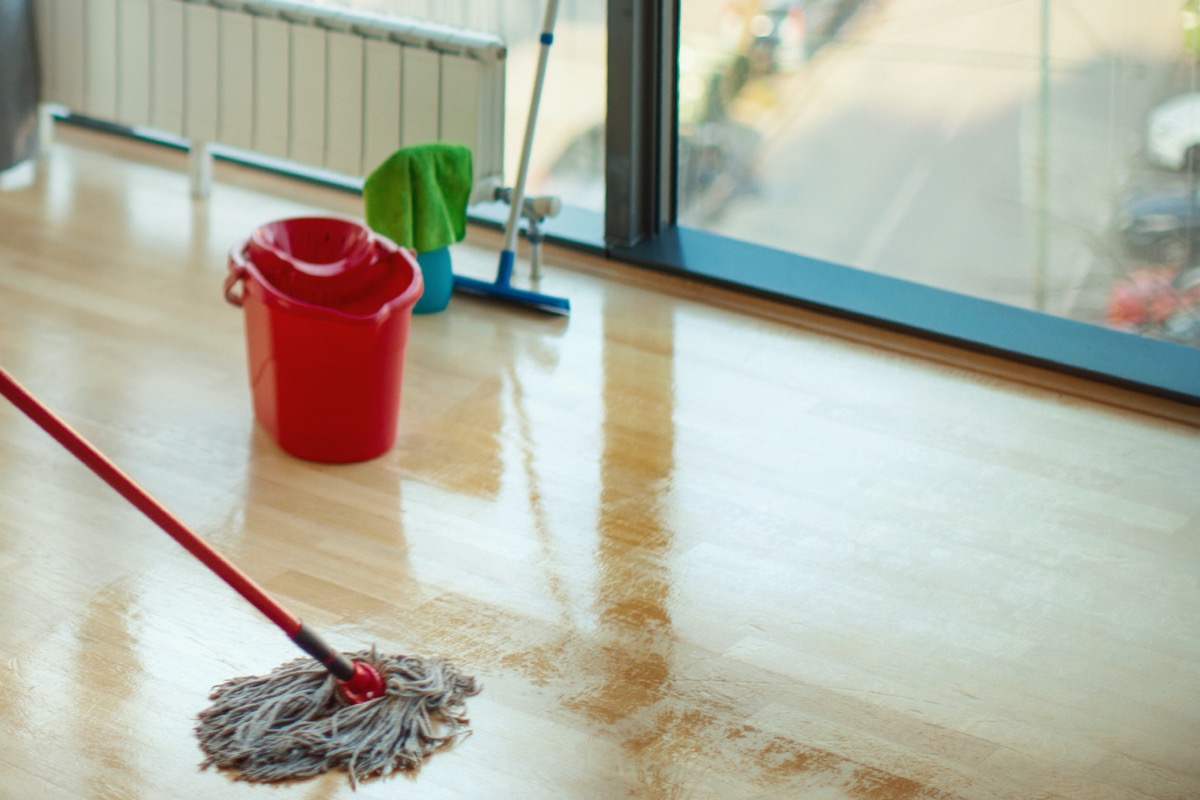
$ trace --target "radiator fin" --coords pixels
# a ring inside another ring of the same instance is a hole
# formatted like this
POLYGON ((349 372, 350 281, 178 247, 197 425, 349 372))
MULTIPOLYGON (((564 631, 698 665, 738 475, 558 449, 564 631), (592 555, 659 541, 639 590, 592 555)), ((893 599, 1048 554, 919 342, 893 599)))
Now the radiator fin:
POLYGON ((380 164, 401 145, 401 76, 402 60, 401 47, 393 42, 367 39, 366 44, 364 131, 364 164, 380 164))
POLYGON ((341 88, 327 85, 327 31, 318 28, 296 26, 291 30, 291 88, 289 128, 290 134, 289 158, 300 163, 325 164, 325 148, 326 92, 335 93, 341 88))
POLYGON ((253 135, 254 81, 250 78, 253 74, 254 19, 246 14, 221 9, 219 26, 220 46, 218 81, 219 106, 217 141, 236 148, 251 150, 254 144, 253 135))
POLYGON ((438 141, 440 137, 440 105, 441 67, 442 57, 433 51, 405 48, 404 53, 401 123, 402 141, 406 144, 438 141))
POLYGON ((151 88, 151 74, 145 67, 151 62, 152 45, 151 26, 151 12, 149 0, 125 0, 120 4, 117 26, 120 33, 119 46, 120 54, 117 65, 117 118, 132 126, 150 126, 151 88))
POLYGON ((217 136, 219 69, 219 26, 218 11, 212 6, 188 5, 185 10, 185 122, 184 133, 190 139, 207 142, 216 140, 217 136))
POLYGON ((84 51, 85 74, 84 79, 85 113, 104 119, 113 119, 117 113, 116 87, 117 41, 118 32, 117 25, 116 0, 89 0, 84 12, 87 29, 84 51))
POLYGON ((327 98, 326 131, 327 167, 333 171, 353 175, 363 174, 364 75, 364 41, 361 37, 339 32, 329 32, 328 37, 328 68, 330 92, 327 98))
MULTIPOLYGON (((153 0, 152 7, 151 112, 150 126, 168 132, 183 135, 183 94, 184 90, 183 67, 184 38, 183 25, 183 4, 174 0, 153 0)), ((118 123, 126 122, 117 118, 118 123)))

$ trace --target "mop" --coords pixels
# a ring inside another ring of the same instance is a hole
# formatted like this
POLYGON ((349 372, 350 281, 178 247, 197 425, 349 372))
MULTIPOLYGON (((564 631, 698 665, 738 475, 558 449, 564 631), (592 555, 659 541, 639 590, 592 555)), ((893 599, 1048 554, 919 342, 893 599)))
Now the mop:
POLYGON ((206 757, 201 766, 224 770, 238 780, 273 783, 313 777, 333 768, 347 772, 352 786, 365 779, 418 768, 428 756, 469 733, 464 699, 479 692, 478 684, 445 660, 402 656, 381 656, 372 649, 346 655, 334 650, 316 633, 192 531, 90 443, 0 367, 0 393, 286 633, 310 657, 291 660, 265 676, 235 678, 213 688, 210 707, 200 713, 196 733, 206 757))
POLYGON ((496 278, 491 282, 458 275, 454 276, 454 288, 468 293, 498 298, 551 313, 567 315, 570 309, 570 300, 512 287, 511 280, 515 258, 517 233, 520 218, 525 209, 525 188, 536 122, 557 12, 558 0, 547 0, 543 20, 538 60, 516 183, 508 199, 510 204, 496 278))

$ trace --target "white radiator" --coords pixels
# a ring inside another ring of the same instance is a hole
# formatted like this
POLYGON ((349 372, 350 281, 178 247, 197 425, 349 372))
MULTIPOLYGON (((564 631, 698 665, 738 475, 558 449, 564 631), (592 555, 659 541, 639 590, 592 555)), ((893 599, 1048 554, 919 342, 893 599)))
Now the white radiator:
POLYGON ((401 146, 440 141, 472 148, 476 179, 503 176, 504 87, 505 45, 499 37, 427 22, 356 12, 282 0, 37 0, 36 10, 44 83, 44 100, 84 116, 125 126, 146 128, 183 137, 203 153, 211 143, 354 177, 365 176, 401 146))

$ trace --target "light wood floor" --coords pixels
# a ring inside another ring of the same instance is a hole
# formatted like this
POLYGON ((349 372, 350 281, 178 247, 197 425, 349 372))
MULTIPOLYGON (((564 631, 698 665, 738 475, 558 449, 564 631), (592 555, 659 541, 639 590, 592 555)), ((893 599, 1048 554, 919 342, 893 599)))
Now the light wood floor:
MULTIPOLYGON (((360 465, 324 466, 286 457, 252 419, 240 312, 222 300, 226 250, 261 222, 304 213, 360 213, 355 197, 219 164, 210 201, 189 200, 184 156, 62 126, 33 183, 0 193, 0 362, 181 517, 341 648, 448 655, 481 679, 485 691, 470 703, 475 734, 416 775, 363 785, 358 798, 1039 798, 1200 798, 1200 412, 710 291, 563 252, 550 252, 543 289, 572 298, 569 321, 456 295, 446 313, 415 317, 407 350, 399 443, 386 456, 360 465)), ((297 654, 283 635, 10 406, 0 403, 0 790, 2 798, 346 798, 352 793, 339 775, 272 790, 201 771, 191 728, 211 686, 234 676, 266 672, 297 654)), ((491 276, 498 237, 477 230, 454 252, 459 271, 491 276)))

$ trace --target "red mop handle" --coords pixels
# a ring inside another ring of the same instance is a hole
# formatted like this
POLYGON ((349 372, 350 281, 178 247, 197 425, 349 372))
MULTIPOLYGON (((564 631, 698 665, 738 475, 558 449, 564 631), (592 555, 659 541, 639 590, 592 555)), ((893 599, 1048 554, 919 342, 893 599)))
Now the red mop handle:
POLYGON ((0 367, 0 393, 131 503, 285 632, 303 650, 321 663, 342 681, 351 680, 355 673, 354 664, 343 655, 333 650, 299 619, 288 611, 237 567, 221 555, 151 496, 125 473, 53 412, 47 408, 0 367))

